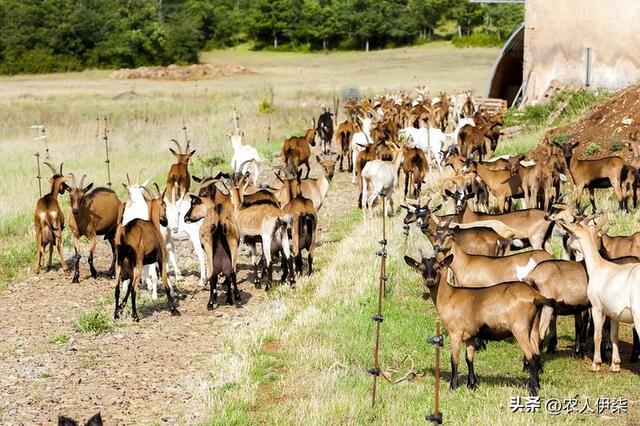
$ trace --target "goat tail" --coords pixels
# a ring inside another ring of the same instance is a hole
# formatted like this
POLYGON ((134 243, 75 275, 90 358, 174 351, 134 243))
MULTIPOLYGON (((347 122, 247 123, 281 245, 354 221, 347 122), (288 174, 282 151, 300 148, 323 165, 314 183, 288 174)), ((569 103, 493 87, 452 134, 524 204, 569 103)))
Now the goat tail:
POLYGON ((547 298, 541 295, 539 295, 534 298, 533 303, 537 308, 541 308, 544 306, 548 306, 555 309, 558 305, 558 303, 555 299, 551 298, 547 298))

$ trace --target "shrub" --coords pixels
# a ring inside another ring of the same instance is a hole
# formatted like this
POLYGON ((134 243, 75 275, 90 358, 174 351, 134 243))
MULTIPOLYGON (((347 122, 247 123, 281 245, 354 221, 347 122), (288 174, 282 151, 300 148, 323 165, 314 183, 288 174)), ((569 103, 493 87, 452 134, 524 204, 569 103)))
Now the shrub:
POLYGON ((486 33, 479 32, 467 36, 457 37, 452 40, 452 44, 456 47, 460 48, 471 47, 501 47, 504 41, 495 35, 493 35, 486 33))
POLYGON ((620 140, 616 138, 616 139, 612 141, 611 150, 611 151, 615 152, 619 151, 623 148, 623 144, 620 140))
POLYGON ((273 111, 273 107, 271 103, 268 99, 264 98, 261 102, 258 107, 258 112, 262 114, 267 113, 269 113, 273 111))
POLYGON ((67 343, 70 339, 70 338, 67 333, 62 332, 64 333, 58 333, 53 336, 52 337, 49 341, 49 343, 56 344, 60 344, 67 343))
POLYGON ((553 139, 553 142, 558 143, 563 143, 570 140, 571 138, 571 136, 567 134, 563 134, 561 133, 556 135, 555 135, 553 139))
POLYGON ((597 144, 592 142, 585 148, 584 153, 585 155, 590 156, 601 151, 601 147, 597 144))

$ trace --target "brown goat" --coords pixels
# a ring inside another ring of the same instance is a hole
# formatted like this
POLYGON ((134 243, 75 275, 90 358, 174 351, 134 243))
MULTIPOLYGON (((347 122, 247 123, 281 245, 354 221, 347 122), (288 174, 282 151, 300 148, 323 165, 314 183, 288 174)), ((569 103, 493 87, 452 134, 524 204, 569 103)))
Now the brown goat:
POLYGON ((429 170, 429 165, 424 151, 418 148, 403 147, 403 159, 401 167, 405 175, 404 194, 405 200, 406 198, 410 187, 411 189, 413 197, 419 197, 422 184, 429 170))
POLYGON ((119 229, 117 234, 116 245, 116 274, 114 319, 118 319, 121 311, 125 305, 129 294, 131 294, 132 308, 132 316, 135 321, 139 321, 136 305, 136 294, 138 286, 141 282, 143 266, 156 263, 159 265, 164 289, 166 293, 170 310, 172 315, 181 315, 176 307, 168 281, 166 260, 167 252, 164 239, 160 231, 160 226, 167 226, 167 221, 163 194, 148 201, 149 209, 149 221, 141 219, 133 219, 119 229), (120 304, 120 286, 121 282, 128 279, 130 282, 122 302, 120 304))
POLYGON ((351 144, 352 137, 355 132, 354 126, 352 122, 347 120, 338 125, 336 136, 336 141, 338 146, 338 150, 339 172, 344 172, 343 163, 344 156, 346 156, 347 162, 348 172, 351 172, 353 167, 352 161, 351 144))
POLYGON ((479 255, 497 257, 504 256, 508 250, 511 243, 510 239, 503 237, 493 229, 488 227, 476 227, 468 229, 462 229, 458 226, 450 228, 451 219, 439 222, 435 231, 431 231, 427 225, 421 226, 421 230, 428 238, 433 246, 442 246, 446 241, 448 237, 452 238, 454 242, 464 248, 465 253, 473 255, 479 255))
MULTIPOLYGON (((200 229, 201 242, 206 255, 207 263, 207 279, 210 284, 210 298, 207 305, 207 310, 213 310, 217 305, 217 283, 220 275, 224 275, 227 286, 226 302, 231 305, 241 297, 238 289, 236 276, 238 251, 240 240, 240 231, 233 212, 233 206, 225 202, 217 203, 210 198, 191 195, 191 207, 185 216, 185 222, 195 222, 204 219, 200 229), (231 290, 232 283, 234 288, 233 294, 231 290)), ((209 185, 215 185, 215 182, 210 182, 209 185)))
POLYGON ((170 195, 173 201, 182 197, 189 191, 191 180, 188 168, 188 162, 192 155, 196 152, 195 150, 189 151, 190 140, 188 141, 183 153, 180 143, 176 139, 171 140, 179 150, 177 152, 170 147, 170 152, 176 157, 177 163, 171 165, 167 178, 167 191, 170 195), (174 193, 174 186, 178 190, 174 193))
POLYGON ((622 209, 624 200, 621 183, 624 178, 623 173, 626 164, 623 158, 616 156, 611 156, 599 159, 591 160, 579 160, 574 153, 575 148, 580 145, 579 141, 574 142, 568 141, 563 144, 558 146, 562 148, 570 174, 576 188, 576 208, 578 208, 583 192, 585 188, 589 190, 591 204, 594 212, 596 211, 595 194, 595 189, 613 187, 614 191, 619 202, 620 209, 622 209))
POLYGON ((477 288, 454 287, 448 283, 444 269, 454 261, 454 255, 450 254, 439 262, 437 251, 434 257, 428 258, 424 256, 419 262, 408 256, 404 257, 405 262, 420 273, 450 338, 451 344, 451 372, 450 389, 458 388, 458 367, 460 350, 463 342, 466 346, 466 360, 468 368, 468 389, 475 389, 476 383, 473 362, 478 339, 493 340, 502 340, 511 336, 515 338, 523 353, 529 370, 529 390, 532 395, 537 395, 539 388, 539 372, 541 368, 539 349, 539 331, 540 309, 544 306, 555 306, 555 301, 544 297, 524 283, 516 282, 502 283, 491 287, 477 288))
POLYGON ((295 263, 295 272, 302 274, 303 265, 302 250, 308 250, 308 274, 311 275, 313 270, 312 265, 316 242, 317 213, 311 200, 303 197, 301 187, 301 171, 295 178, 290 176, 285 184, 288 188, 289 197, 289 202, 283 206, 283 212, 291 216, 292 226, 291 243, 292 248, 291 255, 295 263))
POLYGON ((72 282, 79 283, 80 245, 80 237, 85 236, 89 239, 90 247, 88 262, 92 277, 96 278, 97 272, 93 264, 94 253, 97 241, 97 236, 102 235, 110 244, 112 252, 112 263, 107 273, 108 277, 114 277, 116 257, 115 248, 115 236, 118 225, 118 213, 123 204, 113 190, 100 187, 88 193, 94 184, 83 186, 86 175, 82 176, 78 184, 75 177, 71 172, 72 183, 69 192, 72 214, 69 220, 69 225, 72 232, 75 252, 74 259, 74 272, 72 282))
POLYGON ((311 146, 315 146, 315 138, 316 132, 314 119, 313 128, 307 129, 303 137, 294 136, 287 139, 284 142, 281 155, 281 160, 284 166, 292 173, 297 173, 298 168, 305 164, 307 170, 305 178, 309 176, 310 170, 309 160, 311 153, 311 146))
POLYGON ((50 269, 52 265, 52 261, 53 247, 55 246, 59 256, 61 267, 65 273, 69 273, 69 269, 65 263, 62 253, 62 232, 64 228, 64 216, 57 199, 58 195, 62 195, 69 188, 62 173, 63 164, 61 164, 58 172, 49 162, 43 162, 52 170, 52 177, 47 180, 51 183, 51 189, 49 193, 45 195, 37 201, 34 217, 34 222, 36 245, 38 252, 36 269, 36 273, 40 272, 45 254, 45 250, 48 245, 49 253, 48 268, 50 269))
POLYGON ((498 210, 502 213, 509 211, 513 199, 523 196, 521 179, 519 175, 513 175, 510 170, 499 170, 495 171, 489 170, 483 163, 477 163, 476 170, 479 177, 484 183, 489 191, 496 198, 498 206, 498 210))

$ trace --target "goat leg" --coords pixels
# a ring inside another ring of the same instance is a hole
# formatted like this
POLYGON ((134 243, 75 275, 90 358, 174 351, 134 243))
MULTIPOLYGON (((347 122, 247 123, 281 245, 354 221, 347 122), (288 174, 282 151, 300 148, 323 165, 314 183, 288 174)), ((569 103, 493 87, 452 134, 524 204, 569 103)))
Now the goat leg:
POLYGON ((233 285, 234 291, 235 302, 240 302, 241 300, 241 294, 238 288, 237 284, 237 280, 236 273, 232 271, 231 276, 231 280, 233 285))
POLYGON ((110 267, 108 271, 107 272, 107 276, 110 278, 114 278, 115 276, 116 253, 115 248, 115 241, 113 238, 109 238, 109 243, 111 247, 112 253, 112 262, 110 267))
POLYGON ((555 353, 557 345, 557 330, 556 326, 557 316, 555 312, 554 312, 551 317, 549 325, 549 331, 550 335, 549 342, 547 348, 547 354, 551 354, 555 353))
POLYGON ((468 376, 467 387, 471 390, 475 390, 476 386, 476 379, 474 371, 474 365, 473 363, 475 351, 475 339, 471 339, 464 343, 468 344, 467 345, 465 358, 467 366, 468 372, 468 376))
POLYGON ((215 272, 211 275, 210 280, 210 298, 207 305, 207 310, 214 310, 217 305, 217 288, 218 276, 215 272))
POLYGON ((73 258, 73 270, 74 268, 73 274, 72 283, 79 283, 80 262, 81 256, 76 250, 76 254, 73 258))
POLYGON ((458 380, 458 367, 460 348, 462 342, 460 337, 451 335, 451 359, 450 357, 451 364, 451 370, 450 389, 452 390, 456 389, 459 385, 458 380))
POLYGON ((582 339, 582 330, 584 326, 583 317, 583 312, 579 312, 574 314, 575 330, 574 353, 575 356, 582 358, 583 354, 583 346, 584 342, 582 339))
POLYGON ((640 340, 638 334, 638 333, 634 328, 633 333, 633 344, 632 351, 630 359, 630 362, 634 363, 638 362, 640 353, 640 340))
POLYGON ((313 252, 311 251, 309 251, 308 258, 308 275, 311 275, 313 271, 313 266, 312 268, 313 260, 313 252))
POLYGON ((90 250, 88 259, 88 263, 90 268, 91 275, 94 280, 97 276, 97 272, 93 264, 94 254, 96 246, 97 239, 95 234, 93 234, 90 238, 91 242, 90 246, 90 250))
POLYGON ((118 278, 116 281, 114 299, 115 299, 114 320, 115 320, 119 319, 119 315, 120 311, 119 306, 120 288, 121 282, 120 277, 118 274, 118 278))
POLYGON ((234 303, 234 295, 232 291, 232 284, 230 275, 225 277, 226 291, 226 301, 227 305, 233 305, 234 303))

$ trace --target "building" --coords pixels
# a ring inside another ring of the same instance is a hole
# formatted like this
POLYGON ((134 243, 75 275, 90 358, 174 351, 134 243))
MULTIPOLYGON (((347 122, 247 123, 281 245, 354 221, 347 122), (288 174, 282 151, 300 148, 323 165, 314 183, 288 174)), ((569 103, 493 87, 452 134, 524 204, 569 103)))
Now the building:
MULTIPOLYGON (((525 0, 525 22, 509 39, 501 51, 493 69, 488 88, 489 96, 507 99, 510 105, 514 102, 532 104, 541 101, 550 86, 619 89, 640 82, 640 50, 636 48, 640 42, 640 0, 525 0)), ((498 2, 492 1, 476 0, 476 2, 498 2)))

